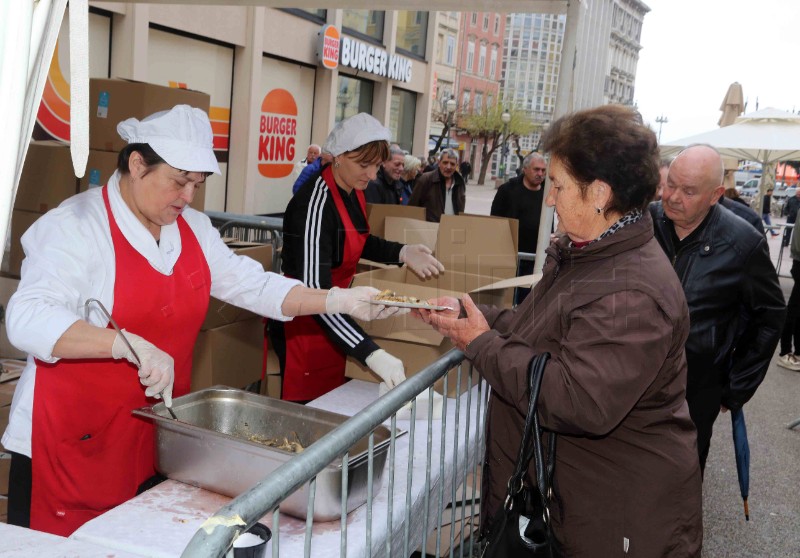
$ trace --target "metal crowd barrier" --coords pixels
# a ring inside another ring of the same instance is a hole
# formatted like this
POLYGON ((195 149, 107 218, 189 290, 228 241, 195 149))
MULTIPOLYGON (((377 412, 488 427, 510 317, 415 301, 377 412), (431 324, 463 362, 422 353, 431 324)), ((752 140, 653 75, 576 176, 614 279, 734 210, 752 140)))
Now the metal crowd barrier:
POLYGON ((779 250, 776 266, 776 272, 780 277, 791 278, 791 275, 783 274, 783 275, 780 274, 783 257, 784 248, 783 243, 783 237, 782 239, 784 233, 783 229, 787 229, 793 232, 788 233, 790 234, 790 244, 791 242, 791 237, 793 234, 794 224, 785 223, 781 224, 777 224, 772 226, 773 228, 782 227, 781 236, 781 246, 779 250))
POLYGON ((221 236, 234 238, 241 241, 264 243, 272 243, 273 251, 273 269, 276 273, 280 271, 280 252, 283 242, 283 218, 246 215, 214 211, 204 211, 211 220, 213 226, 219 230, 221 236))
MULTIPOLYGON (((348 527, 361 536, 361 525, 347 519, 348 448, 365 436, 369 436, 366 520, 363 545, 356 539, 351 540, 349 556, 409 556, 420 547, 424 553, 433 530, 440 526, 443 515, 450 513, 449 556, 473 556, 475 542, 473 535, 480 503, 476 495, 484 451, 484 425, 489 391, 484 381, 473 382, 472 366, 464 379, 463 353, 454 349, 368 406, 219 510, 197 531, 181 556, 188 558, 225 556, 236 538, 268 513, 272 513, 272 557, 281 557, 281 515, 278 505, 304 484, 309 482, 308 507, 303 545, 303 556, 312 556, 312 541, 315 530, 313 515, 317 474, 333 463, 341 463, 342 507, 339 521, 318 524, 321 536, 338 533, 340 557, 348 556, 348 527), (390 418, 391 434, 378 504, 372 488, 374 430, 390 418), (442 419, 431 420, 433 383, 443 378, 445 394, 448 388, 448 371, 455 366, 458 398, 443 398, 442 419), (397 412, 412 399, 409 426, 406 436, 408 456, 398 455, 397 412), (417 396, 427 390, 429 395, 426 418, 417 421, 417 396), (462 540, 455 539, 456 519, 460 519, 462 540), (471 478, 474 491, 466 481, 471 478), (434 468, 438 459, 438 476, 434 468), (386 502, 381 498, 388 493, 386 502)), ((318 545, 313 555, 335 555, 328 535, 323 546, 318 545)), ((299 535, 301 520, 285 518, 292 534, 299 535)), ((442 548, 442 529, 437 529, 435 545, 437 558, 442 548)), ((300 556, 297 547, 290 556, 300 556)))

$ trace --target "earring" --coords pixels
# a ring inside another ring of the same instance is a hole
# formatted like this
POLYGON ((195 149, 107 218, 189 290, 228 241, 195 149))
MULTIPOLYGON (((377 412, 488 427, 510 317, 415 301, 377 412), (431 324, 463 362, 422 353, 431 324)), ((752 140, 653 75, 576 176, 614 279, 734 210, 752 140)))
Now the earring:
POLYGON ((602 209, 598 207, 596 207, 596 213, 599 214, 602 212, 602 209))
POLYGON ((340 162, 339 164, 338 160, 334 160, 334 168, 339 168, 340 166, 340 162))

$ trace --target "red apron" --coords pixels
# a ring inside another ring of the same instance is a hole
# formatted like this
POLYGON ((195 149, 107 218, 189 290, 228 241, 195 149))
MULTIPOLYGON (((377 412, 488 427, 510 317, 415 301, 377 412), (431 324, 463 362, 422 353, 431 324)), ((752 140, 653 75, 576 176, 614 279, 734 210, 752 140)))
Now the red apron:
MULTIPOLYGON (((139 485, 154 474, 154 426, 150 423, 130 415, 131 410, 156 402, 146 397, 134 364, 110 359, 62 360, 50 365, 37 360, 32 431, 32 469, 31 528, 66 537, 87 521, 133 497, 139 485)), ((177 220, 182 242, 181 254, 170 277, 157 272, 126 240, 117 226, 104 188, 103 193, 115 254, 116 274, 112 315, 121 328, 141 336, 172 356, 175 363, 174 397, 186 394, 190 388, 193 346, 208 307, 210 291, 210 273, 206 260, 194 234, 181 216, 177 220)))
MULTIPOLYGON (((345 355, 340 348, 329 339, 328 335, 311 316, 299 316, 284 324, 286 343, 286 361, 283 382, 282 399, 293 401, 307 401, 318 397, 344 384, 345 355)), ((344 249, 341 266, 331 269, 333 287, 347 288, 356 270, 356 266, 370 232, 360 233, 354 227, 334 180, 330 167, 326 167, 322 174, 345 230, 344 249)), ((363 214, 366 215, 366 204, 363 192, 357 189, 356 194, 363 214)), ((324 231, 323 234, 335 234, 335 231, 324 231)))

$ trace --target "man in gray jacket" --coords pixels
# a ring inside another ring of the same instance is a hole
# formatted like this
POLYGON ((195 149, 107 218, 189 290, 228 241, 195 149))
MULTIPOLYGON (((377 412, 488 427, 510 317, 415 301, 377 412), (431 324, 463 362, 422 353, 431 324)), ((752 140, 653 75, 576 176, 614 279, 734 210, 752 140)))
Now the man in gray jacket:
POLYGON ((655 237, 671 261, 684 289, 690 313, 690 332, 686 344, 688 370, 687 385, 687 401, 692 419, 698 431, 698 452, 703 469, 709 451, 713 425, 720 411, 741 408, 753 395, 764 378, 780 336, 786 309, 776 271, 770 259, 766 238, 746 222, 716 204, 724 191, 722 162, 718 152, 711 146, 695 145, 685 149, 672 162, 661 202, 651 203, 650 210, 654 221, 655 237))

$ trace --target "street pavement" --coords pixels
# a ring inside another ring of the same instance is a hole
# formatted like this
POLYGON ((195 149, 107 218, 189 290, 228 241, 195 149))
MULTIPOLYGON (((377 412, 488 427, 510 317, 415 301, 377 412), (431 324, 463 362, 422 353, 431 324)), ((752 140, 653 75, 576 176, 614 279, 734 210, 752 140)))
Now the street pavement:
MULTIPOLYGON (((766 377, 753 399, 744 407, 751 453, 749 505, 750 521, 745 521, 737 477, 729 414, 721 414, 716 423, 703 486, 704 516, 704 558, 800 558, 800 428, 791 431, 786 428, 786 424, 800 417, 800 372, 789 371, 775 364, 778 354, 777 350, 766 377)), ((488 215, 495 192, 494 183, 480 186, 472 182, 467 186, 466 213, 488 215)), ((788 248, 784 248, 779 272, 781 285, 787 300, 794 283, 788 274, 792 264, 788 248)), ((772 259, 776 264, 781 250, 781 237, 768 237, 772 259)), ((775 224, 780 224, 783 219, 775 219, 775 224)))

